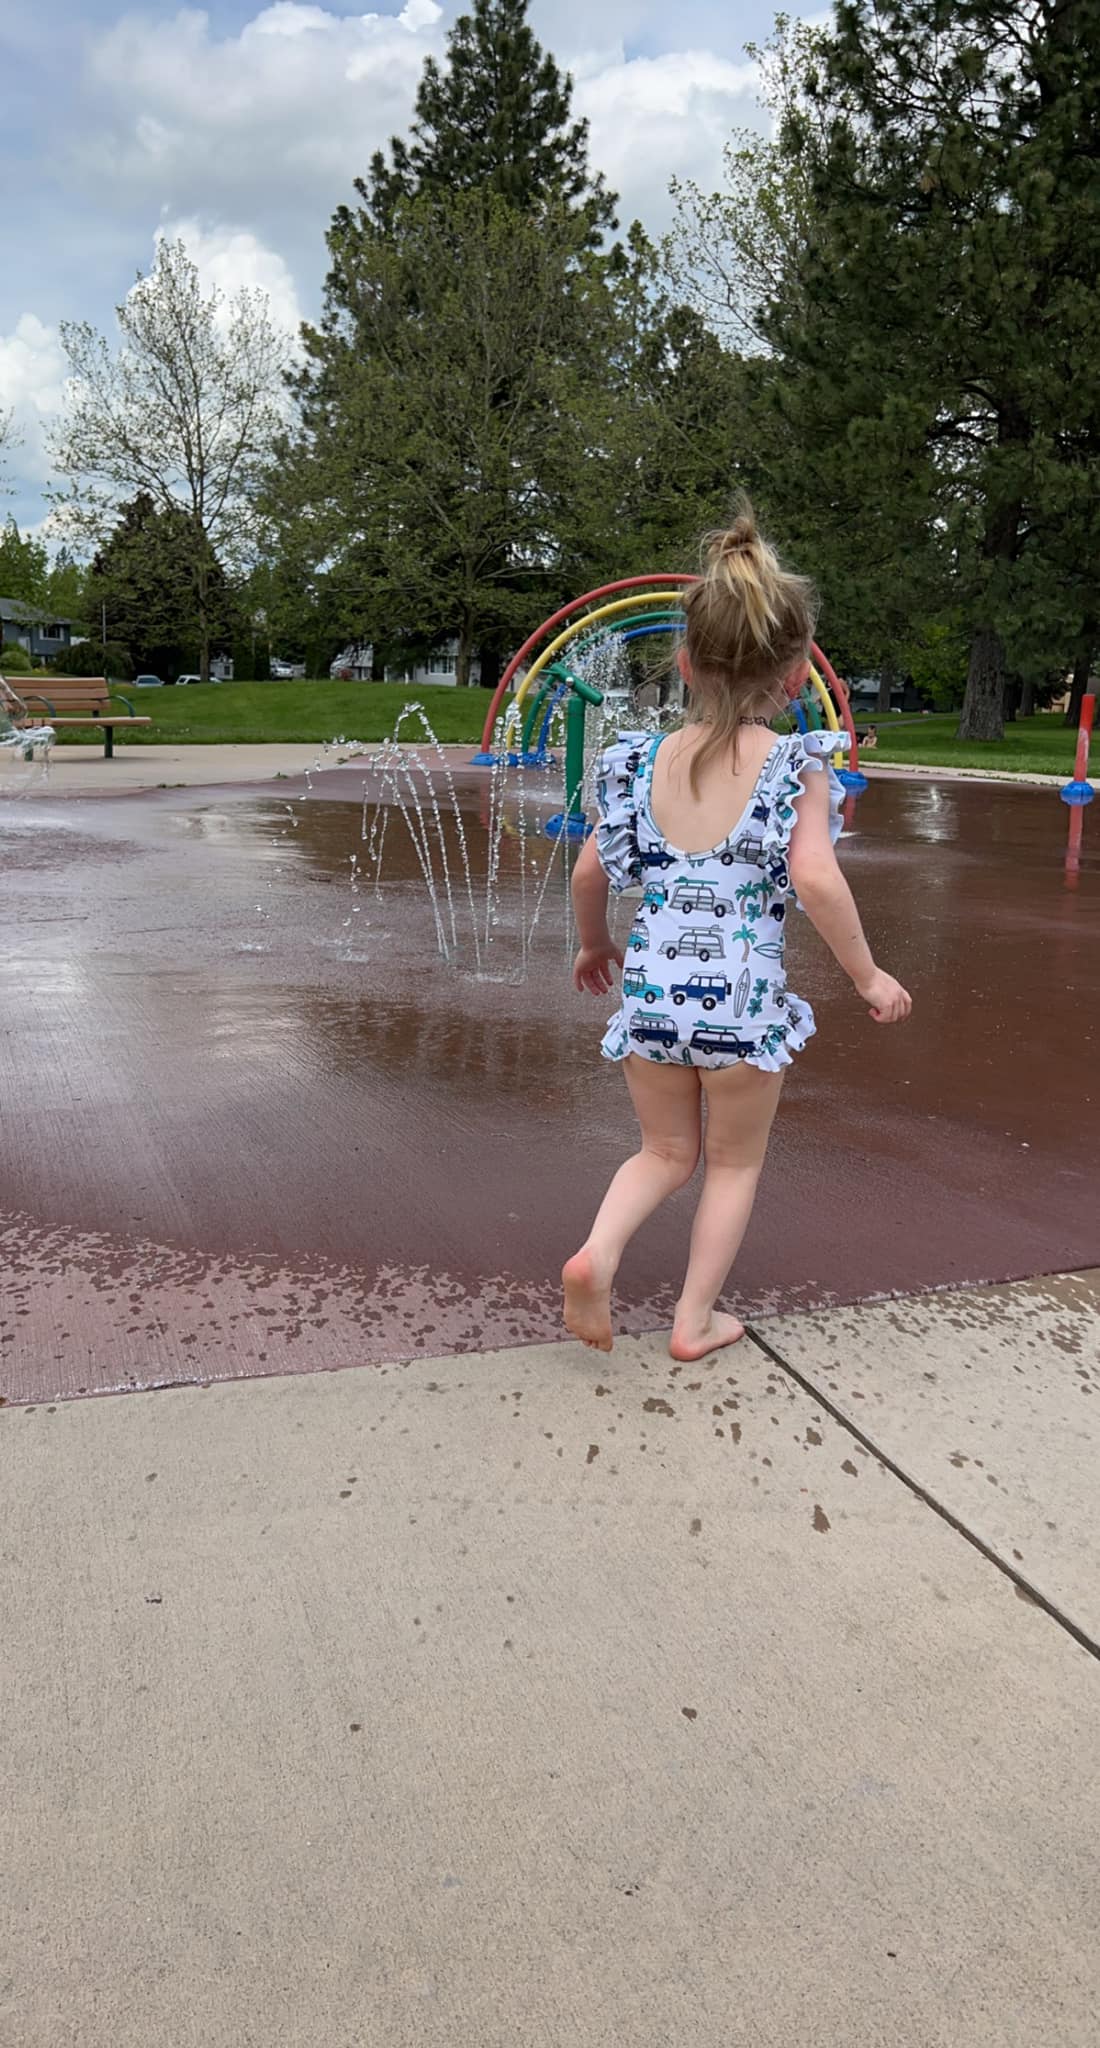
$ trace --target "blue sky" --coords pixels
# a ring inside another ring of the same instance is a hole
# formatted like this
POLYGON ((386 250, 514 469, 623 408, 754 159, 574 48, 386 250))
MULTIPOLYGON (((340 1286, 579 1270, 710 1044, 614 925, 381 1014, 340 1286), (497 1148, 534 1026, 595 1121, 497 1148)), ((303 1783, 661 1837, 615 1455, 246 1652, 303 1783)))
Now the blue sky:
MULTIPOLYGON (((459 5, 416 0, 368 14, 331 0, 215 0, 207 8, 92 0, 0 0, 0 57, 7 86, 0 140, 6 201, 1 246, 7 287, 0 319, 0 408, 14 407, 23 444, 8 457, 9 507, 24 526, 39 522, 48 464, 43 437, 60 400, 65 367, 57 324, 82 318, 109 329, 115 304, 150 261, 157 230, 184 234, 204 276, 230 290, 243 282, 267 289, 275 316, 289 325, 316 312, 325 265, 324 226, 379 143, 406 127, 424 56, 439 51, 459 5)), ((722 144, 735 127, 759 121, 745 41, 767 35, 774 10, 762 0, 677 0, 532 0, 535 31, 575 77, 575 107, 592 122, 592 157, 621 195, 621 212, 659 230, 669 219, 668 182, 674 174, 712 185, 719 181, 722 144)))

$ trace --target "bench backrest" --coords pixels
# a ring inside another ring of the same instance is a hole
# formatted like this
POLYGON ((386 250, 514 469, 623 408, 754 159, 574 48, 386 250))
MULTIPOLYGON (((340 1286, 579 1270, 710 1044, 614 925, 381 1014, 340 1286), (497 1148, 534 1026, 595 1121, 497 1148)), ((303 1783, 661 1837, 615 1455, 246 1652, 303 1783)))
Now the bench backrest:
POLYGON ((51 712, 59 717, 103 713, 109 710, 109 684, 106 678, 12 677, 9 685, 23 699, 28 711, 36 720, 48 718, 51 712))

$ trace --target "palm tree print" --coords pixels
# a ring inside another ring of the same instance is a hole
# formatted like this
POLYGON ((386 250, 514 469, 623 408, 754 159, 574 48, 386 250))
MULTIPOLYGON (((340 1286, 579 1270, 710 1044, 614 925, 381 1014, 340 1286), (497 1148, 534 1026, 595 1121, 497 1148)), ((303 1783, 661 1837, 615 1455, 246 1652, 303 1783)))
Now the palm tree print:
POLYGON ((735 890, 735 898, 742 916, 754 922, 760 918, 764 911, 770 891, 768 883, 763 881, 742 884, 735 890))

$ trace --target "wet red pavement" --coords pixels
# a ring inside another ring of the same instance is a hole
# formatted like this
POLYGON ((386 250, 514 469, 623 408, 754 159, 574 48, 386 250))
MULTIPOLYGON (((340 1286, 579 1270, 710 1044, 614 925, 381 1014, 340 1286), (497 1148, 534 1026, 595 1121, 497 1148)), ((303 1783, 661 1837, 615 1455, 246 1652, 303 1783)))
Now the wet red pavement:
MULTIPOLYGON (((0 1165, 0 1395, 25 1401, 169 1382, 321 1368, 543 1339, 557 1331, 557 1273, 632 1136, 621 1077, 596 1055, 604 1011, 569 989, 561 886, 549 889, 526 982, 516 985, 519 840, 503 841, 504 902, 488 980, 438 963, 426 899, 403 827, 391 824, 382 899, 349 889, 351 855, 360 857, 360 771, 332 770, 305 803, 297 787, 0 804, 0 1052, 5 1134, 0 1165)), ((1100 986, 1100 818, 1071 890, 1064 874, 1065 814, 1055 792, 976 784, 880 781, 861 798, 845 855, 875 945, 913 989, 914 1021, 898 1032, 873 1027, 802 919, 792 934, 791 978, 817 1008, 819 1034, 791 1077, 735 1293, 755 1317, 786 1308, 1100 1263, 1094 1107, 1100 986)), ((667 1318, 691 1212, 683 1196, 636 1241, 620 1277, 623 1327, 651 1328, 667 1318)), ((485 872, 484 785, 461 779, 476 880, 485 872)))

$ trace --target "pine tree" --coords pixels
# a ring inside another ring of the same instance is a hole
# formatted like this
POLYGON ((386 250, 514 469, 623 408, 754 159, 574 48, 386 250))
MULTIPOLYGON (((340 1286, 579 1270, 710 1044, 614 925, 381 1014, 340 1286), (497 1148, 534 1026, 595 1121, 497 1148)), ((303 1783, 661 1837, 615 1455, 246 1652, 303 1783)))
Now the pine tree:
POLYGON ((574 536, 591 528, 609 438, 604 373, 615 316, 599 259, 588 249, 586 221, 563 209, 535 220, 496 195, 460 191, 398 200, 386 235, 366 215, 335 225, 330 240, 334 264, 323 328, 304 332, 310 360, 299 384, 305 434, 285 467, 300 506, 298 535, 311 526, 314 561, 326 561, 333 584, 359 586, 358 635, 380 640, 403 636, 420 645, 457 633, 459 683, 468 682, 473 649, 493 634, 511 639, 537 604, 571 582, 577 566, 574 536))
POLYGON ((828 585, 841 589, 849 617, 872 626, 877 584, 885 639, 909 638, 924 604, 943 620, 961 608, 969 628, 969 675, 961 730, 966 737, 999 738, 1009 674, 1033 685, 1072 661, 1097 614, 1097 508, 1100 503, 1100 0, 1042 0, 1022 15, 992 0, 841 0, 831 29, 805 40, 784 72, 773 179, 758 180, 750 235, 735 219, 718 221, 739 260, 724 266, 747 296, 756 338, 770 354, 760 385, 771 412, 779 491, 797 508, 796 474, 801 471, 806 522, 820 529, 828 585), (776 190, 794 203, 776 208, 776 190))
POLYGON ((1042 0, 1025 15, 1003 10, 997 0, 843 0, 817 76, 809 78, 807 116, 789 126, 788 144, 804 153, 824 225, 814 297, 852 334, 855 326, 875 340, 893 401, 911 419, 922 410, 924 447, 935 463, 937 507, 953 546, 971 634, 969 674, 961 727, 964 738, 1000 737, 1008 671, 1034 677, 1050 669, 1053 637, 1066 652, 1081 630, 1096 562, 1068 588, 1060 571, 1070 556, 1087 563, 1097 495, 1098 357, 1100 238, 1100 7, 1095 0, 1042 0))
POLYGON ((587 123, 571 119, 571 83, 529 29, 525 0, 476 0, 451 30, 445 64, 425 64, 409 142, 396 138, 356 186, 361 205, 338 209, 327 237, 331 259, 321 327, 305 330, 308 363, 297 381, 303 432, 283 454, 271 488, 272 509, 285 546, 297 563, 325 564, 324 581, 349 638, 371 638, 377 646, 423 646, 457 633, 459 680, 467 681, 476 644, 488 673, 536 604, 569 587, 600 524, 613 440, 606 369, 618 330, 609 258, 597 245, 612 220, 612 197, 587 163, 587 123))
POLYGON ((166 674, 192 667, 203 631, 216 644, 233 629, 233 601, 221 566, 210 549, 203 558, 201 584, 197 575, 194 536, 187 514, 181 507, 160 508, 149 493, 142 492, 124 506, 109 537, 93 559, 87 581, 87 609, 98 634, 128 649, 134 669, 166 674))
POLYGON ((527 20, 527 0, 474 0, 473 13, 460 16, 449 33, 446 66, 427 58, 420 83, 410 141, 392 138, 389 159, 380 151, 372 159, 369 179, 357 181, 357 190, 378 226, 389 227, 397 200, 426 192, 485 191, 496 195, 522 214, 563 207, 584 215, 593 233, 613 224, 614 199, 600 175, 592 176, 587 162, 588 122, 571 120, 572 81, 536 40, 527 20))

